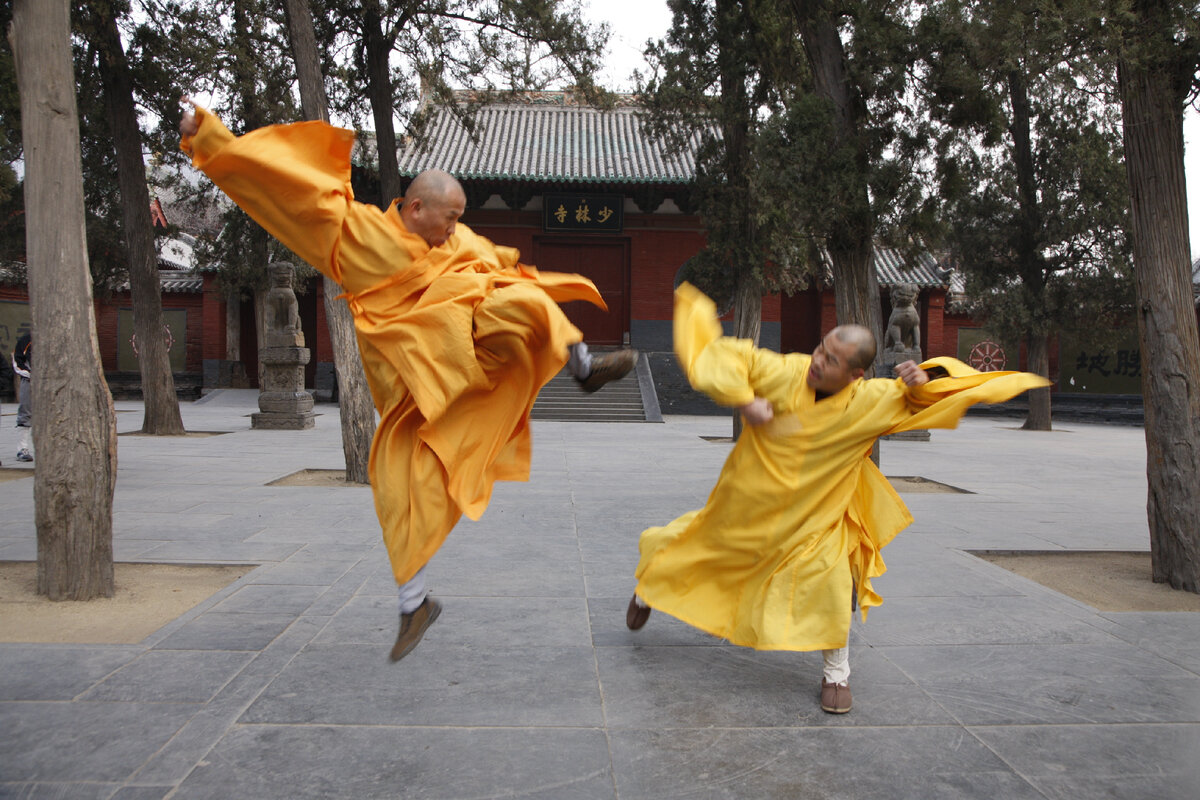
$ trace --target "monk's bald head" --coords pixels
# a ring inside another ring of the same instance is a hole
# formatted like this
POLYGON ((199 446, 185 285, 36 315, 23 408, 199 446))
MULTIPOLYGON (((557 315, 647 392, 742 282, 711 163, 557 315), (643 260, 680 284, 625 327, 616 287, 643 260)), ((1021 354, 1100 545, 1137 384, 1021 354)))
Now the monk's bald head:
POLYGON ((450 173, 432 168, 417 175, 408 188, 400 212, 401 217, 409 231, 421 237, 431 248, 444 244, 453 233, 458 220, 465 211, 465 193, 460 183, 450 173))
POLYGON ((463 189, 458 180, 448 173, 439 169, 430 169, 420 173, 414 178, 405 195, 405 203, 419 199, 426 203, 432 202, 445 201, 452 198, 456 194, 463 194, 463 189))
POLYGON ((869 328, 858 325, 849 324, 836 327, 825 336, 819 346, 815 349, 809 364, 806 381, 813 390, 823 395, 831 395, 839 392, 851 383, 861 377, 874 360, 876 351, 875 338, 869 328))
POLYGON ((866 370, 875 360, 877 348, 875 337, 870 329, 864 326, 855 324, 844 324, 833 329, 832 333, 840 341, 850 345, 854 348, 850 360, 851 368, 866 370))

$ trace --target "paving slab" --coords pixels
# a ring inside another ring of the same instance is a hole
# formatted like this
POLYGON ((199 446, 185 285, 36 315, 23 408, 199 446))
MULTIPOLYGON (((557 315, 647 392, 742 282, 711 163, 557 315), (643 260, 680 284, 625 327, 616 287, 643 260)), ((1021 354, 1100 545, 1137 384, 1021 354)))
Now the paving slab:
MULTIPOLYGON (((639 633, 624 627, 640 532, 702 505, 731 449, 728 418, 666 415, 663 425, 535 421, 531 482, 498 485, 482 520, 461 522, 428 568, 429 585, 445 610, 416 651, 396 665, 386 659, 398 624, 395 586, 366 488, 268 486, 296 470, 343 468, 337 406, 322 404, 313 430, 252 431, 257 393, 224 389, 181 408, 187 429, 223 435, 166 439, 122 435, 114 510, 114 548, 119 558, 140 561, 253 564, 256 569, 136 645, 0 644, 0 798, 348 798, 760 798, 1013 799, 1098 797, 1192 800, 1200 783, 1200 614, 1103 612, 971 555, 972 550, 1147 550, 1145 444, 1141 428, 1069 423, 1050 433, 1018 431, 1012 420, 968 417, 955 431, 934 431, 930 442, 883 442, 883 472, 947 483, 971 494, 902 494, 917 521, 882 552, 889 571, 875 583, 886 602, 850 632, 855 708, 841 717, 819 711, 820 653, 749 652, 656 613, 639 633)), ((31 479, 0 482, 0 559, 36 558, 31 479)), ((141 403, 118 401, 118 431, 127 434, 141 426, 141 403)), ((0 454, 12 448, 14 432, 2 429, 0 454)))

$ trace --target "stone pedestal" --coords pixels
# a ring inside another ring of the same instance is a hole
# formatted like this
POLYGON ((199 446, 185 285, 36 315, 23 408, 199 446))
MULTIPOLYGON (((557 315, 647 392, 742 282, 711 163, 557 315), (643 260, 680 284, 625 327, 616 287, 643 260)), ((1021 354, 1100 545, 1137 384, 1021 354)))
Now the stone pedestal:
POLYGON ((270 266, 272 286, 266 298, 265 311, 265 346, 259 350, 259 359, 264 368, 259 400, 260 413, 252 414, 252 427, 256 429, 291 430, 307 429, 314 427, 313 396, 304 389, 305 366, 310 358, 310 351, 304 347, 304 338, 298 315, 298 307, 292 287, 293 268, 290 263, 278 262, 270 266))
MULTIPOLYGON (((876 377, 893 378, 895 366, 906 361, 923 362, 921 349, 920 320, 916 303, 920 288, 914 284, 902 283, 892 287, 890 291, 892 310, 888 321, 882 350, 879 354, 876 377)), ((926 429, 889 435, 883 438, 891 440, 930 441, 930 433, 926 429)))
MULTIPOLYGON (((923 361, 923 356, 919 348, 894 348, 880 352, 877 364, 877 377, 895 378, 894 367, 899 364, 911 360, 919 363, 923 361)), ((891 434, 881 437, 885 440, 906 441, 930 441, 931 437, 929 430, 915 430, 891 434)))

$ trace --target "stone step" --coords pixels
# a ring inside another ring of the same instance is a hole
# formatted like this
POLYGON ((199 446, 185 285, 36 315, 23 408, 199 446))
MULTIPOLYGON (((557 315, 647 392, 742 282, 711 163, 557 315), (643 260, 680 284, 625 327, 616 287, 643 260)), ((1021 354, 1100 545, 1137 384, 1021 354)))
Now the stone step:
POLYGON ((532 410, 531 420, 609 422, 662 422, 645 355, 641 355, 636 369, 622 379, 609 383, 597 392, 590 394, 582 392, 574 379, 564 369, 542 388, 532 410), (644 399, 648 396, 652 399, 649 409, 644 399))

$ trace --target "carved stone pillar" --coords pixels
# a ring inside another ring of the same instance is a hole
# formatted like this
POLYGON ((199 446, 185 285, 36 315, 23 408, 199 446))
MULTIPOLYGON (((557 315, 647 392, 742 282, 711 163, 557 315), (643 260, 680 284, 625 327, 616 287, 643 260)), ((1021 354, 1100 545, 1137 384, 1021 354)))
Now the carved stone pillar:
POLYGON ((277 261, 270 266, 271 286, 265 301, 265 341, 259 352, 259 359, 264 368, 259 400, 260 413, 252 414, 252 427, 258 429, 295 430, 313 428, 315 418, 312 395, 304 389, 305 367, 310 358, 310 351, 306 348, 299 318, 298 306, 292 286, 294 271, 293 264, 277 261))

